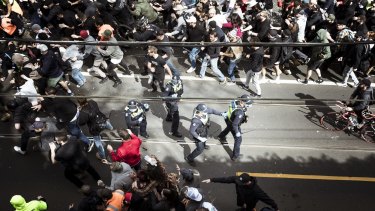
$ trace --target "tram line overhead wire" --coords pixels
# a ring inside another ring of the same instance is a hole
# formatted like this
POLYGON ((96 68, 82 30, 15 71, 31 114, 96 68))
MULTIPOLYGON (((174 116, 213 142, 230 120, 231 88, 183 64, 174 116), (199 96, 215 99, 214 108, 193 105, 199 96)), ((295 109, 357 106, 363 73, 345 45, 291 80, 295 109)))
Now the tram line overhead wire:
MULTIPOLYGON (((348 99, 294 99, 272 98, 254 98, 254 105, 277 106, 294 106, 317 107, 331 107, 336 105, 338 101, 345 101, 348 99)), ((57 95, 59 96, 53 96, 55 98, 63 98, 78 99, 80 98, 95 99, 99 102, 102 100, 120 101, 119 102, 123 101, 124 103, 130 100, 135 99, 144 102, 163 102, 166 100, 174 100, 177 98, 167 97, 150 97, 128 96, 87 96, 83 95, 69 96, 57 95)), ((225 98, 189 97, 181 97, 179 99, 180 103, 200 103, 223 104, 228 104, 229 101, 234 100, 239 100, 241 98, 225 98)), ((20 96, 15 97, 50 97, 52 96, 41 95, 24 95, 20 96)), ((5 97, 12 98, 16 95, 9 94, 0 94, 0 97, 5 97)))

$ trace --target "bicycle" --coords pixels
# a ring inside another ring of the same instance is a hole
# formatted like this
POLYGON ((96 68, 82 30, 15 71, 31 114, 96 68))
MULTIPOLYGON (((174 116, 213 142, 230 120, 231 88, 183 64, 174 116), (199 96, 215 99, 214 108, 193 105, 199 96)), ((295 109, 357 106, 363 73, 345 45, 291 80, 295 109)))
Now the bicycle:
POLYGON ((320 118, 320 122, 321 126, 328 130, 335 131, 347 130, 349 132, 360 136, 360 138, 367 142, 374 143, 375 125, 375 114, 369 111, 369 107, 362 112, 363 120, 362 127, 358 128, 359 125, 357 121, 357 116, 355 112, 347 110, 347 105, 341 102, 335 105, 341 109, 339 112, 330 112, 324 115, 320 118))
POLYGON ((330 112, 326 114, 323 115, 320 119, 320 123, 322 127, 328 130, 335 131, 339 131, 347 129, 355 124, 353 121, 357 119, 357 116, 354 111, 348 111, 346 110, 347 106, 344 103, 340 102, 338 102, 342 105, 337 104, 335 105, 341 109, 339 112, 330 112))
POLYGON ((375 114, 374 114, 370 112, 363 115, 367 122, 361 129, 360 135, 361 133, 361 138, 365 141, 370 143, 374 143, 375 135, 375 114))

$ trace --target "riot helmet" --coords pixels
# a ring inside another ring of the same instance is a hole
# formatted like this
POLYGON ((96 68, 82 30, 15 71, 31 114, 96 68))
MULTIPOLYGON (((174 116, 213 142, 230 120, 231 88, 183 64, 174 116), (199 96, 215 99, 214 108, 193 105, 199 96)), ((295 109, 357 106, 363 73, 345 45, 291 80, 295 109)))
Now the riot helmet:
POLYGON ((174 85, 178 84, 180 80, 180 76, 176 75, 173 75, 171 79, 172 84, 174 85))
POLYGON ((138 109, 137 102, 135 100, 131 100, 128 102, 128 106, 127 106, 130 112, 134 112, 138 109))
POLYGON ((200 112, 206 113, 207 109, 207 106, 204 104, 198 104, 195 109, 200 112))
POLYGON ((240 101, 242 101, 245 105, 244 107, 248 108, 249 106, 250 108, 253 102, 250 97, 249 95, 245 94, 240 97, 241 98, 240 101))

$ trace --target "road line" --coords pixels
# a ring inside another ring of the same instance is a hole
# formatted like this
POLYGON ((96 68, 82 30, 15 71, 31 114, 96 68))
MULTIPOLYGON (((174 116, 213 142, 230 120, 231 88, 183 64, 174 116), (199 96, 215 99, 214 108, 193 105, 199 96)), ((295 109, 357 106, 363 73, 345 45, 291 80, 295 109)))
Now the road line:
POLYGON ((255 177, 269 178, 286 179, 294 179, 313 180, 317 180, 338 181, 343 181, 364 182, 375 182, 375 178, 369 177, 360 177, 340 176, 334 176, 314 175, 310 175, 290 174, 285 174, 279 173, 275 174, 271 173, 264 173, 236 172, 237 177, 243 173, 247 173, 255 177))
MULTIPOLYGON (((211 77, 200 78, 195 76, 181 76, 182 81, 183 80, 190 81, 214 81, 218 82, 219 81, 215 78, 211 77)), ((118 73, 118 77, 123 78, 137 78, 148 79, 148 76, 144 76, 139 74, 125 75, 121 73, 118 73)), ((324 83, 318 84, 314 82, 310 82, 307 86, 312 85, 334 86, 338 86, 336 82, 326 81, 322 82, 324 83)), ((280 80, 279 84, 303 85, 303 84, 299 82, 296 80, 280 80)), ((262 84, 276 84, 276 82, 275 81, 271 79, 267 79, 267 82, 262 84)), ((238 82, 243 82, 247 79, 245 78, 236 78, 237 83, 238 82)), ((87 72, 83 72, 81 73, 85 76, 94 76, 87 72)), ((166 79, 170 79, 170 75, 166 75, 166 79)), ((375 86, 375 83, 372 83, 372 86, 375 86)), ((351 82, 350 85, 353 85, 353 82, 351 82)))

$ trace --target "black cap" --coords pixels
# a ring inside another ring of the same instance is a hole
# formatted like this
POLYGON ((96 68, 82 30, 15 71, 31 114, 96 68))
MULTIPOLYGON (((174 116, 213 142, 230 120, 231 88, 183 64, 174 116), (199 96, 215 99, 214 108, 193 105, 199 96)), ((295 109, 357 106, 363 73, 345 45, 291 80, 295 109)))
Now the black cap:
POLYGON ((180 171, 180 173, 183 179, 189 182, 193 181, 194 177, 193 176, 193 171, 190 169, 181 168, 180 171))
POLYGON ((238 184, 243 185, 247 184, 250 180, 251 182, 251 176, 247 173, 243 173, 239 176, 238 176, 236 180, 238 184))

